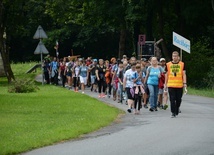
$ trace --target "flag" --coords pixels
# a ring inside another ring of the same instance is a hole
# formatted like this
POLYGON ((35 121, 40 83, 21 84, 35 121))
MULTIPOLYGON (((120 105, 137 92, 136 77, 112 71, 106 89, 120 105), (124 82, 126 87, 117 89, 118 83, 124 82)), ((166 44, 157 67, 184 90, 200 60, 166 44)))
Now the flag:
POLYGON ((59 50, 59 44, 57 40, 56 43, 56 44, 54 48, 56 49, 56 57, 60 56, 59 55, 58 48, 59 50))
POLYGON ((57 40, 56 42, 56 49, 60 48, 59 47, 59 44, 57 40))
POLYGON ((59 49, 59 45, 58 41, 56 41, 56 45, 54 47, 55 50, 58 50, 59 49))

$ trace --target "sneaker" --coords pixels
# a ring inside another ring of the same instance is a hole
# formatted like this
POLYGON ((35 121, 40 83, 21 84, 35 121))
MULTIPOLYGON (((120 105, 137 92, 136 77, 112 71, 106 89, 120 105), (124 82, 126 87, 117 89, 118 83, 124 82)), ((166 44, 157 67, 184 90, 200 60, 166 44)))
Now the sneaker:
POLYGON ((164 109, 164 106, 162 105, 161 104, 159 108, 161 109, 164 109))
POLYGON ((131 113, 131 109, 126 110, 130 113, 131 113))
POLYGON ((155 110, 152 108, 150 108, 149 111, 153 112, 155 110))
POLYGON ((164 111, 165 110, 169 107, 168 106, 166 103, 163 107, 164 111))
POLYGON ((156 108, 153 109, 156 111, 158 111, 158 109, 156 108))
POLYGON ((171 117, 171 118, 175 118, 176 116, 177 115, 173 113, 171 117))
POLYGON ((160 102, 158 102, 157 107, 161 108, 159 107, 161 106, 160 102))
POLYGON ((146 103, 144 106, 145 109, 148 109, 148 107, 146 103))

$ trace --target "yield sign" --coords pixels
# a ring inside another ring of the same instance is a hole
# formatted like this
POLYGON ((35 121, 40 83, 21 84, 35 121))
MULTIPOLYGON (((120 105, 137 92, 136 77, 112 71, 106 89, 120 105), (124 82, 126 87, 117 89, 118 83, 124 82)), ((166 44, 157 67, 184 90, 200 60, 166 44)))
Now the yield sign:
POLYGON ((42 42, 41 39, 39 43, 37 46, 36 51, 35 49, 34 54, 39 54, 43 53, 44 54, 48 54, 49 53, 45 46, 42 42))
POLYGON ((33 39, 39 39, 48 38, 45 32, 41 26, 39 25, 36 32, 35 33, 33 37, 33 39))

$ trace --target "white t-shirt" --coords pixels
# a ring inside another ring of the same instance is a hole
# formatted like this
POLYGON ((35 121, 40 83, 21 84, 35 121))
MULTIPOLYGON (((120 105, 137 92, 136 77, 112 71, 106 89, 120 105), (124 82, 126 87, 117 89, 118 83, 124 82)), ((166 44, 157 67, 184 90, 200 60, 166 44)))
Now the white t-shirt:
POLYGON ((124 81, 126 78, 126 88, 132 88, 134 85, 133 78, 132 80, 133 73, 134 75, 136 71, 134 71, 131 69, 130 69, 126 71, 124 75, 124 81))
POLYGON ((75 71, 74 77, 79 77, 78 73, 79 75, 80 66, 75 66, 75 68, 74 73, 75 71))

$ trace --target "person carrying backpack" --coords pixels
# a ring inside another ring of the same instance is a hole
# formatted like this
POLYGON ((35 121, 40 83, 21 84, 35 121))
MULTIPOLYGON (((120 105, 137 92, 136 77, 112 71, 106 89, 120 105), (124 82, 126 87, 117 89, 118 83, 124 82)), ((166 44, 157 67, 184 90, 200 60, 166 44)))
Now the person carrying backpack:
POLYGON ((161 73, 162 71, 160 67, 159 65, 158 67, 158 61, 156 57, 152 57, 151 60, 151 65, 152 66, 148 67, 147 72, 145 79, 145 82, 148 86, 150 94, 149 98, 150 108, 149 110, 152 112, 155 111, 157 111, 157 104, 158 92, 158 88, 159 78, 161 77, 161 73))

